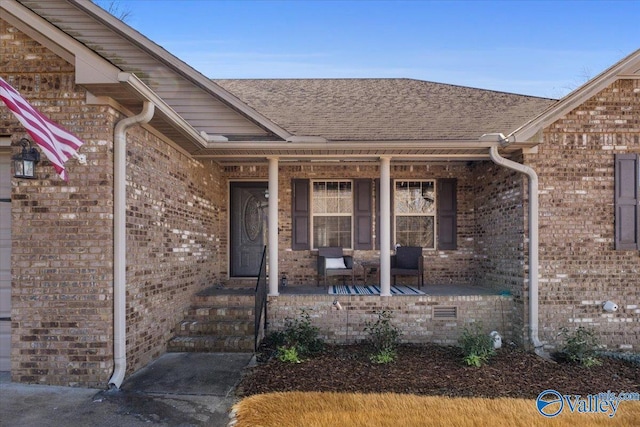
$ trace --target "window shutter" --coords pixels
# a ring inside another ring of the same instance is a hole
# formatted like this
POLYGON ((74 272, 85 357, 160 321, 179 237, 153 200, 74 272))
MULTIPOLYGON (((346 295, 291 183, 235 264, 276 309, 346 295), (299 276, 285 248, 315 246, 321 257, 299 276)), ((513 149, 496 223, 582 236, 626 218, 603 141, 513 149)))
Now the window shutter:
POLYGON ((310 235, 309 230, 310 216, 310 203, 309 199, 310 185, 308 179, 292 179, 292 250, 310 250, 310 235))
POLYGON ((636 250, 640 249, 640 183, 640 155, 636 154, 617 154, 615 157, 615 250, 636 250))
MULTIPOLYGON (((375 226, 376 234, 375 249, 378 250, 380 249, 380 185, 380 179, 376 177, 375 182, 375 189, 376 211, 376 228, 375 226)), ((391 217, 390 220, 391 248, 393 250, 394 243, 393 239, 395 226, 394 221, 394 183, 392 178, 390 185, 390 212, 391 217)))
POLYGON ((372 182, 368 179, 355 179, 354 184, 354 249, 361 250, 371 250, 373 247, 372 230, 372 182))
POLYGON ((437 248, 440 250, 453 250, 457 249, 457 179, 439 179, 437 182, 437 248))

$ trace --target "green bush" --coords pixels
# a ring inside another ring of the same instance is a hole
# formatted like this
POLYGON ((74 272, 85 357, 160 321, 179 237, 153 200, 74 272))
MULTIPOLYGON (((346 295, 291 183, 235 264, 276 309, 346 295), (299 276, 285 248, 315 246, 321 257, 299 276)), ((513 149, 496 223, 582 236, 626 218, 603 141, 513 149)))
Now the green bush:
POLYGON ((272 349, 277 349, 274 353, 279 360, 285 362, 300 363, 303 358, 309 357, 315 355, 323 350, 324 346, 324 342, 319 338, 319 329, 312 325, 309 313, 305 310, 301 308, 301 313, 299 318, 292 319, 288 318, 285 321, 285 329, 281 331, 272 332, 265 338, 265 345, 272 349))
POLYGON ((396 350, 401 332, 397 327, 391 324, 392 314, 390 311, 384 310, 376 313, 378 319, 374 322, 367 322, 364 329, 368 334, 366 341, 371 350, 370 360, 375 363, 388 363, 394 361, 397 355, 396 350))
POLYGON ((573 331, 569 331, 566 327, 561 329, 561 334, 565 343, 560 352, 571 362, 578 363, 585 367, 601 365, 603 363, 596 356, 596 352, 599 348, 599 344, 593 331, 581 326, 573 331))
POLYGON ((462 349, 463 359, 467 365, 479 367, 490 359, 489 358, 495 354, 495 350, 493 346, 493 339, 488 334, 483 332, 481 324, 473 324, 473 326, 465 328, 459 340, 459 343, 462 349))

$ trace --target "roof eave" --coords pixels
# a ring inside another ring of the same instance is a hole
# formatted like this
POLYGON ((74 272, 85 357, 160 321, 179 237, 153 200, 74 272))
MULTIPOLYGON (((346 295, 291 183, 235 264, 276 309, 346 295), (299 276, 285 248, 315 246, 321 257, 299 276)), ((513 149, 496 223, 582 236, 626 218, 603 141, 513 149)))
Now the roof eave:
POLYGON ((284 139, 292 135, 288 131, 277 125, 232 94, 210 80, 187 64, 127 25, 92 2, 77 0, 66 0, 71 4, 87 13, 144 50, 155 58, 169 67, 185 78, 191 81, 199 87, 214 95, 234 109, 257 123, 269 131, 284 139))

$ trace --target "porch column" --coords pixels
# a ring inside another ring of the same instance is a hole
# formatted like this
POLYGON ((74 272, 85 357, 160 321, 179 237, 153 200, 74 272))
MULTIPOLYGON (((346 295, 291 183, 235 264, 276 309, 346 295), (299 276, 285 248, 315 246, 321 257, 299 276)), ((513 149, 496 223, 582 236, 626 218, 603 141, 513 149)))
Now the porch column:
POLYGON ((391 230, 390 223, 391 213, 390 192, 391 194, 390 181, 390 163, 391 157, 380 157, 380 236, 378 236, 380 240, 380 274, 381 296, 391 296, 390 285, 390 258, 391 238, 390 234, 391 230))
POLYGON ((269 194, 268 207, 268 274, 269 296, 275 296, 279 295, 279 291, 278 287, 279 283, 278 260, 278 202, 279 198, 278 193, 278 157, 270 157, 268 160, 268 190, 269 194))

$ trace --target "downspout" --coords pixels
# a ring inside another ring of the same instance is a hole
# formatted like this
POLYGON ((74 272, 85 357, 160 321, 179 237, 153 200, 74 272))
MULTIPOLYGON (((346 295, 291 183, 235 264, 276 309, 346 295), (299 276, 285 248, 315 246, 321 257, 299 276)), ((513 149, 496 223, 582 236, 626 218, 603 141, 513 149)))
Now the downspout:
MULTIPOLYGON (((538 200, 538 177, 536 171, 530 167, 505 158, 500 155, 498 149, 498 145, 490 147, 490 157, 493 162, 499 165, 524 174, 528 176, 529 182, 529 294, 529 330, 530 340, 534 348, 535 353, 540 356, 544 356, 543 345, 540 341, 538 336, 539 324, 539 311, 538 307, 539 299, 539 251, 538 228, 539 205, 538 200)), ((503 137, 501 143, 507 140, 503 137)))
POLYGON ((148 123, 153 116, 155 108, 153 103, 145 100, 141 114, 123 119, 116 124, 114 132, 114 297, 114 370, 108 384, 110 388, 120 388, 126 372, 126 155, 127 151, 126 140, 126 132, 132 125, 148 123))

